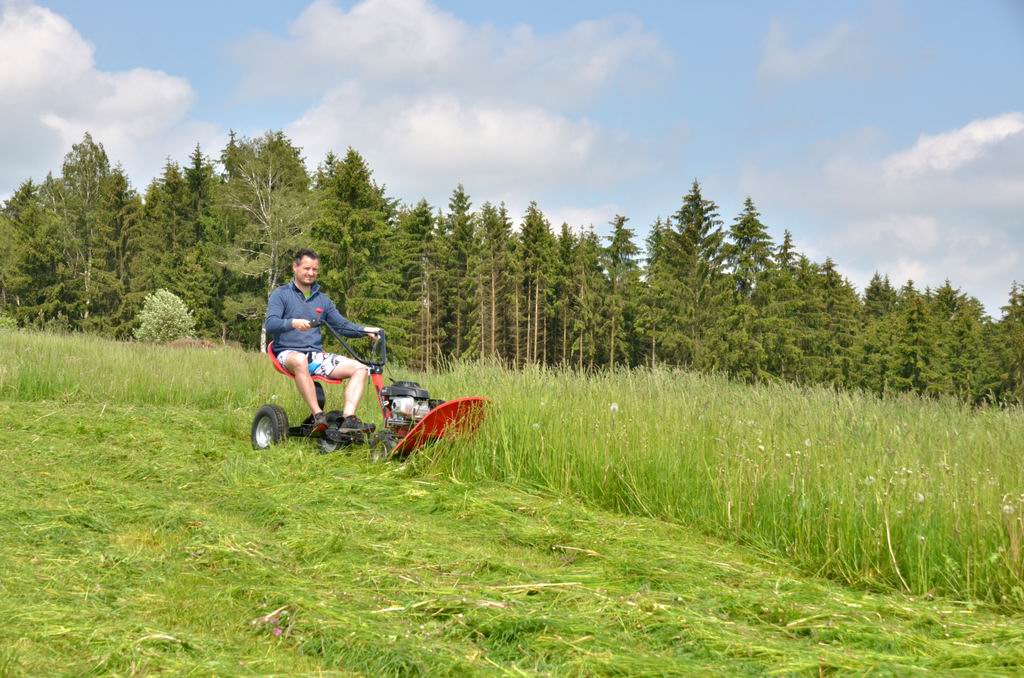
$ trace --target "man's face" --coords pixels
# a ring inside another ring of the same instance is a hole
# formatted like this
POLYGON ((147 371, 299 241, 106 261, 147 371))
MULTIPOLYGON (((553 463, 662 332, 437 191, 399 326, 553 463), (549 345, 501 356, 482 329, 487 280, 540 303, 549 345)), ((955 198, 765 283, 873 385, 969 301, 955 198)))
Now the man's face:
POLYGON ((296 280, 304 286, 311 286, 317 279, 319 267, 319 260, 304 256, 298 264, 293 263, 293 272, 296 280))

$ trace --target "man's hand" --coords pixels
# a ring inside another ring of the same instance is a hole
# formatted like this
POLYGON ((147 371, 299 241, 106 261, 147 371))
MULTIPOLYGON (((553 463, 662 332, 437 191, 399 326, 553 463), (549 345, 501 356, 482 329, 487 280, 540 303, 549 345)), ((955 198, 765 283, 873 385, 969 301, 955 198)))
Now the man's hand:
POLYGON ((378 340, 381 329, 376 327, 365 327, 364 331, 368 337, 374 340, 378 340))
POLYGON ((298 318, 294 318, 291 322, 293 329, 304 331, 310 330, 312 326, 309 320, 298 318))

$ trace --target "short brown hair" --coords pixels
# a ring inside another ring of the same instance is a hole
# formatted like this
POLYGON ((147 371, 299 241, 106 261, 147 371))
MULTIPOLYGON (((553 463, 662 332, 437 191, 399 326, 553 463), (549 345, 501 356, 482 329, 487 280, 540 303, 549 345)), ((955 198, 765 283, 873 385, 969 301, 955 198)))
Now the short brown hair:
POLYGON ((305 256, 314 260, 320 260, 317 254, 314 250, 307 248, 301 248, 295 252, 293 260, 293 265, 299 265, 305 256))

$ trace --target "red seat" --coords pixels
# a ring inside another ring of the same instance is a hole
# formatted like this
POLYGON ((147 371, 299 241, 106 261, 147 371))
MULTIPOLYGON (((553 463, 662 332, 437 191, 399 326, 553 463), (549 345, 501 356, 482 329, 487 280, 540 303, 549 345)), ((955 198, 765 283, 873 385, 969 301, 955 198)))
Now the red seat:
MULTIPOLYGON (((294 379, 294 375, 283 365, 282 365, 273 351, 272 342, 267 344, 267 354, 276 370, 289 378, 294 379)), ((331 378, 320 375, 313 375, 312 378, 315 381, 319 381, 330 384, 341 384, 344 380, 331 378)))

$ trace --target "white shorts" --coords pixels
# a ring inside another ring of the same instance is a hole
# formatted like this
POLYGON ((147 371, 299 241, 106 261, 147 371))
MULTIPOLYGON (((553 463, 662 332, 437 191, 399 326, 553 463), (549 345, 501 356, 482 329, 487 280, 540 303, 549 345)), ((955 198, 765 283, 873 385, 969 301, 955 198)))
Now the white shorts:
POLYGON ((304 353, 299 351, 289 350, 283 350, 276 356, 283 366, 292 354, 304 355, 307 361, 309 375, 316 376, 330 377, 334 370, 344 359, 344 357, 336 354, 321 352, 314 352, 304 353))

